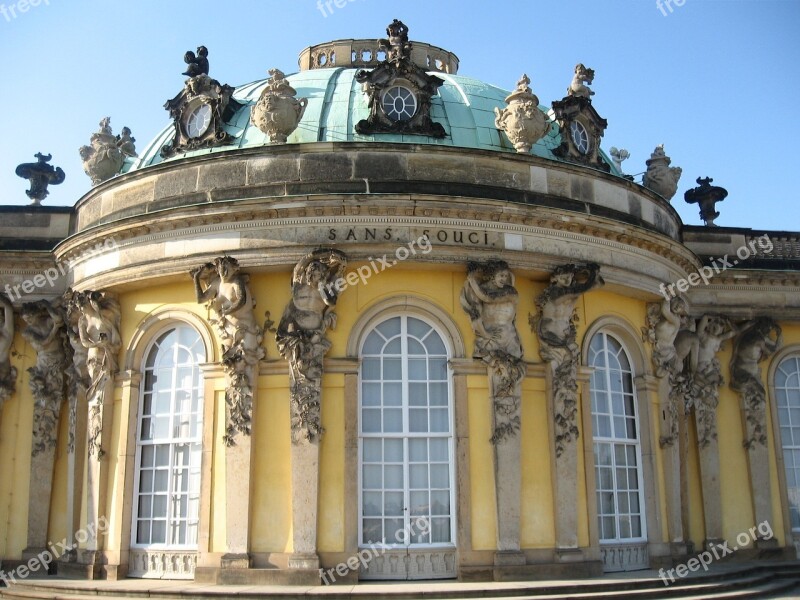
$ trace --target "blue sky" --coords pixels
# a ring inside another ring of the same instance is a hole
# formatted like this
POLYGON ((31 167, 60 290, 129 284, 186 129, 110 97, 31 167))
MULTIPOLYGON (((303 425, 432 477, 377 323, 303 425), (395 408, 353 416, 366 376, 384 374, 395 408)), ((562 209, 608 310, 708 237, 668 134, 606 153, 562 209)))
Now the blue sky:
POLYGON ((52 189, 46 205, 72 205, 91 188, 78 154, 103 116, 110 116, 115 134, 127 124, 141 149, 170 121, 162 105, 182 88, 183 53, 202 44, 208 46, 212 77, 235 86, 266 77, 266 70, 277 66, 288 74, 297 71, 297 54, 309 45, 340 38, 378 38, 394 17, 410 26, 410 38, 449 49, 460 57, 460 73, 510 90, 524 71, 544 105, 563 97, 577 61, 596 70, 593 105, 609 124, 602 147, 625 147, 632 156, 623 166, 627 173, 639 174, 656 144, 664 143, 674 165, 685 170, 673 203, 686 224, 701 224, 696 207, 683 202, 683 192, 705 175, 729 190, 718 225, 800 231, 797 153, 800 125, 794 105, 800 98, 800 2, 796 0, 688 0, 659 9, 655 0, 524 0, 491 2, 447 0, 349 0, 325 16, 314 0, 135 0, 44 0, 20 13, 18 0, 0 0, 0 61, 2 140, 0 151, 0 204, 26 205, 27 182, 13 174, 17 163, 32 161, 36 151, 53 153, 53 163, 67 171, 66 183, 52 189))

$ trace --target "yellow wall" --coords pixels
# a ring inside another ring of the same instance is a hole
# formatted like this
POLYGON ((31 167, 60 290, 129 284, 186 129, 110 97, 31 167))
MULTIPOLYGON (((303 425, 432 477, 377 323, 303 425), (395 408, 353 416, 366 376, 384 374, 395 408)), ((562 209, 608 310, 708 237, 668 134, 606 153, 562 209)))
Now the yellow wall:
POLYGON ((19 559, 27 544, 27 533, 29 482, 31 455, 33 411, 33 402, 29 386, 27 369, 36 364, 36 353, 21 336, 17 329, 11 355, 12 364, 17 367, 16 393, 6 401, 2 410, 0 425, 0 471, 3 475, 0 479, 0 558, 19 559))
MULTIPOLYGON (((291 478, 288 377, 284 375, 260 376, 253 441, 251 536, 253 552, 291 552, 291 478)), ((25 370, 35 362, 34 352, 17 334, 14 362, 19 370, 16 395, 5 404, 0 425, 0 537, 0 557, 18 559, 26 545, 28 485, 33 404, 25 370)), ((333 344, 328 357, 345 357, 348 339, 362 312, 382 300, 401 294, 426 299, 444 311, 452 320, 463 338, 467 358, 472 354, 474 339, 469 320, 458 302, 465 275, 462 267, 407 268, 399 265, 345 290, 337 306, 338 326, 327 335, 333 344)), ((524 548, 547 548, 555 544, 554 501, 551 487, 549 418, 543 379, 527 377, 522 388, 521 543, 524 548)), ((357 400, 345 397, 344 375, 333 373, 324 377, 322 419, 326 431, 320 450, 319 551, 338 552, 345 550, 344 513, 354 498, 345 498, 345 404, 357 400)), ((476 550, 493 550, 496 542, 496 510, 491 425, 491 409, 486 376, 466 376, 469 443, 472 548, 476 550)), ((729 541, 754 525, 738 395, 725 386, 721 387, 718 420, 724 534, 729 541)), ((138 327, 152 312, 168 307, 188 311, 207 319, 207 309, 195 302, 191 281, 187 280, 121 294, 123 348, 127 348, 138 327)), ((225 552, 225 449, 221 439, 224 427, 224 377, 211 382, 214 420, 214 438, 211 495, 211 551, 225 552)), ((578 342, 583 346, 586 330, 598 318, 615 314, 638 333, 645 324, 646 302, 603 289, 586 293, 578 303, 578 342)), ((119 387, 115 392, 112 445, 110 449, 107 514, 121 515, 123 473, 118 458, 128 418, 135 418, 119 387)), ((267 310, 276 326, 291 295, 290 271, 251 274, 251 284, 259 320, 267 310)), ((55 541, 66 537, 66 404, 62 413, 48 536, 55 541)), ((520 293, 517 324, 527 361, 540 363, 537 340, 527 324, 528 315, 535 313, 534 299, 547 284, 518 276, 516 285, 520 293)), ((687 474, 691 539, 697 543, 703 540, 702 499, 694 426, 691 422, 687 474)), ((650 430, 656 458, 656 487, 661 523, 667 522, 659 435, 658 400, 655 393, 638 401, 650 403, 650 430)), ((588 503, 596 500, 587 496, 582 447, 587 431, 581 431, 578 471, 579 545, 588 545, 588 503)), ((770 466, 774 510, 773 529, 783 544, 782 519, 774 445, 770 435, 770 466)), ((272 332, 264 336, 268 362, 280 360, 272 332)), ((785 344, 800 343, 800 325, 784 326, 785 344)), ((727 342, 719 359, 727 381, 732 342, 727 342)), ((644 351, 649 372, 650 348, 642 345, 631 353, 644 351)), ((766 376, 770 364, 761 365, 766 376)), ((586 389, 581 401, 589 401, 586 389)))

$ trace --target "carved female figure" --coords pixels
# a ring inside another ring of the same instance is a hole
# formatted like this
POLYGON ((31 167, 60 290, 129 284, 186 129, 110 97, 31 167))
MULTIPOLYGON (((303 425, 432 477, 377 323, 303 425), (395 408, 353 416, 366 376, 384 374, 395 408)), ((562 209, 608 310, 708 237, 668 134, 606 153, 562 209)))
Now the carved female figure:
POLYGON ((509 356, 519 359, 523 356, 523 352, 516 327, 516 313, 519 296, 514 286, 514 277, 504 261, 491 261, 483 266, 476 263, 468 263, 467 280, 461 293, 461 305, 470 317, 476 337, 473 357, 491 361, 509 356))
POLYGON ((0 293, 0 302, 3 306, 4 316, 2 327, 0 330, 0 416, 4 402, 14 394, 17 373, 17 369, 10 364, 10 352, 14 337, 14 315, 12 303, 5 295, 0 293))
POLYGON ((516 326, 516 314, 519 295, 514 286, 514 277, 505 261, 490 261, 482 265, 470 262, 467 266, 467 278, 460 297, 462 307, 469 316, 476 336, 473 357, 481 359, 489 366, 490 387, 495 414, 493 435, 491 441, 496 444, 516 434, 520 425, 519 408, 521 393, 519 385, 526 372, 526 365, 522 359, 523 352, 516 326))

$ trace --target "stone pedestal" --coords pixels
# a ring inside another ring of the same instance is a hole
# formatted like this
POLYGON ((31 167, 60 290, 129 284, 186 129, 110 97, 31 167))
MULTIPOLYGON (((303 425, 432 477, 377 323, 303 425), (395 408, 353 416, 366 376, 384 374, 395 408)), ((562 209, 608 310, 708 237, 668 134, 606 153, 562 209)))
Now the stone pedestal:
POLYGON ((747 454, 753 502, 754 523, 759 524, 765 521, 772 523, 772 508, 770 482, 768 447, 764 444, 756 443, 746 450, 747 454))
POLYGON ((698 447, 699 454, 702 492, 706 540, 703 545, 708 548, 708 542, 715 543, 723 539, 720 473, 718 442, 716 438, 710 438, 705 446, 698 447))
POLYGON ((681 501, 682 488, 681 467, 681 450, 680 435, 673 432, 680 430, 679 422, 673 426, 673 419, 679 420, 677 412, 670 404, 670 390, 667 378, 662 378, 659 388, 660 408, 660 444, 662 453, 666 502, 667 524, 668 539, 671 544, 683 544, 684 540, 681 501))
POLYGON ((113 397, 114 381, 112 377, 108 377, 99 396, 90 399, 88 408, 89 414, 87 435, 91 446, 92 440, 96 435, 96 450, 90 453, 86 460, 87 511, 86 524, 88 539, 85 546, 86 556, 104 550, 103 535, 108 518, 105 512, 106 508, 107 486, 109 464, 106 449, 111 447, 111 441, 113 413, 113 397), (93 410, 96 406, 99 401, 99 417, 100 428, 99 435, 91 430, 95 427, 91 416, 93 410))
POLYGON ((55 452, 55 447, 48 447, 31 457, 27 538, 27 546, 22 554, 23 562, 46 550, 51 499, 55 452))
POLYGON ((289 558, 288 563, 289 569, 319 569, 319 558, 317 554, 317 529, 319 470, 319 443, 302 440, 292 444, 291 449, 292 484, 293 553, 289 558))
MULTIPOLYGON (((505 436, 494 444, 494 458, 497 520, 497 553, 495 559, 495 565, 515 564, 525 564, 525 558, 520 552, 520 538, 521 464, 520 457, 521 453, 520 432, 518 431, 513 434, 505 436)), ((490 398, 494 399, 496 395, 490 367, 489 379, 490 398)), ((520 419, 521 411, 518 400, 515 414, 509 416, 509 420, 520 419)), ((518 382, 515 389, 516 399, 521 398, 521 386, 518 382)))
MULTIPOLYGON (((551 445, 551 475, 555 515, 555 524, 556 552, 569 551, 578 549, 577 526, 578 504, 577 467, 578 439, 566 441, 562 444, 563 449, 558 457, 556 450, 556 434, 554 421, 551 417, 549 421, 549 426, 551 445)), ((556 393, 552 365, 546 365, 546 390, 548 401, 548 415, 564 414, 564 408, 556 406, 556 393)))
MULTIPOLYGON (((252 436, 239 432, 235 437, 235 445, 229 446, 225 450, 226 468, 226 541, 227 551, 221 558, 220 566, 224 569, 248 569, 252 566, 249 551, 250 515, 250 498, 252 474, 252 436)), ((252 367, 247 373, 253 390, 252 413, 251 422, 255 422, 256 415, 258 371, 252 367)))
MULTIPOLYGON (((76 400, 76 412, 74 426, 74 441, 72 450, 68 455, 68 465, 66 509, 66 519, 67 523, 66 540, 69 547, 75 543, 75 534, 82 527, 81 518, 81 500, 83 493, 84 472, 86 456, 87 406, 85 392, 80 391, 76 400)), ((73 561, 77 559, 77 553, 73 550, 61 557, 62 561, 73 561)))

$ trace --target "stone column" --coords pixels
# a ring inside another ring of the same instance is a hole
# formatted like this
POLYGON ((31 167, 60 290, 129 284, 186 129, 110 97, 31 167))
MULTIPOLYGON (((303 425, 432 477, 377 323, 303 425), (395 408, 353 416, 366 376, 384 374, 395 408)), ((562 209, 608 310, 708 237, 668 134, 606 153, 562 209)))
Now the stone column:
MULTIPOLYGON (((213 524, 211 520, 211 511, 213 490, 212 483, 212 477, 217 409, 222 393, 217 389, 218 381, 224 378, 224 371, 218 363, 206 363, 199 366, 203 375, 204 397, 201 473, 200 500, 197 562, 196 579, 203 579, 202 575, 198 578, 197 573, 207 569, 216 569, 221 567, 221 555, 212 553, 211 534, 213 524)), ((226 471, 226 496, 227 494, 227 475, 226 471)), ((228 524, 226 511, 226 529, 228 524)), ((249 531, 249 511, 248 513, 248 527, 249 531)))
POLYGON ((553 446, 551 465, 555 508, 556 560, 561 562, 582 561, 583 555, 578 546, 577 520, 578 510, 578 439, 580 432, 578 425, 578 382, 579 348, 576 340, 577 300, 586 292, 604 284, 597 264, 578 265, 568 264, 556 268, 551 276, 550 284, 536 299, 537 313, 528 319, 539 340, 540 354, 546 365, 546 386, 549 411, 553 417, 549 429, 553 446))
POLYGON ((41 301, 23 304, 21 314, 27 325, 21 334, 36 352, 36 365, 28 369, 30 387, 34 401, 33 428, 29 485, 29 500, 27 545, 22 554, 23 560, 27 560, 46 549, 55 455, 60 414, 66 395, 65 378, 64 373, 67 367, 65 316, 59 302, 41 301))
POLYGON ((100 578, 103 564, 102 553, 105 548, 105 538, 104 534, 109 518, 105 513, 107 505, 107 490, 109 471, 109 462, 106 449, 110 448, 111 442, 114 402, 113 404, 114 378, 109 375, 100 386, 95 389, 88 403, 88 417, 87 438, 89 449, 86 465, 87 507, 86 530, 88 537, 86 545, 78 551, 78 562, 88 566, 88 571, 92 579, 100 578))
MULTIPOLYGON (((226 475, 225 479, 226 517, 226 553, 221 557, 220 567, 228 569, 248 569, 251 565, 249 550, 250 514, 250 495, 252 475, 252 436, 248 434, 237 436, 236 442, 230 442, 225 451, 226 475)), ((251 418, 255 419, 255 392, 251 398, 252 407, 250 411, 251 418)), ((249 381, 257 382, 257 372, 251 370, 248 375, 249 381)))
POLYGON ((693 398, 700 466, 706 536, 704 547, 718 544, 723 541, 720 469, 717 435, 717 423, 716 412, 719 401, 719 388, 724 382, 717 354, 725 341, 735 336, 738 330, 728 318, 710 315, 704 315, 700 320, 697 329, 697 365, 693 380, 693 398))
POLYGON ((280 353, 289 362, 290 380, 291 447, 292 487, 293 551, 288 560, 289 569, 319 570, 319 558, 317 552, 317 525, 319 490, 319 444, 323 431, 321 422, 323 358, 332 345, 325 336, 327 329, 335 325, 336 317, 333 308, 345 283, 342 278, 348 261, 343 253, 332 249, 320 249, 306 255, 295 267, 292 278, 292 298, 286 307, 276 333, 276 339, 280 353))
POLYGON ((222 344, 221 364, 226 377, 225 402, 226 406, 225 429, 223 439, 226 446, 226 551, 219 564, 224 569, 248 569, 251 564, 249 549, 250 507, 250 490, 252 475, 252 444, 251 437, 260 362, 265 356, 263 346, 263 327, 256 322, 254 310, 255 301, 249 288, 249 277, 241 272, 237 259, 224 255, 191 271, 197 302, 206 304, 216 317, 212 322, 216 328, 222 344))
POLYGON ((461 305, 470 318, 475 337, 473 357, 480 359, 486 364, 489 383, 489 399, 493 407, 493 432, 492 439, 495 476, 497 519, 497 538, 494 564, 499 567, 523 565, 527 562, 520 548, 520 504, 521 476, 519 431, 521 424, 521 384, 526 372, 526 365, 523 359, 524 354, 516 327, 516 313, 519 295, 514 285, 514 276, 505 261, 489 261, 485 263, 467 263, 467 278, 460 297, 461 305))
POLYGON ((684 544, 681 502, 681 455, 679 414, 676 409, 675 403, 671 395, 671 387, 666 379, 662 378, 659 385, 660 415, 660 430, 659 445, 662 451, 667 518, 667 526, 668 538, 674 554, 680 550, 675 546, 684 544))
MULTIPOLYGON (((578 446, 577 441, 578 435, 577 420, 573 420, 575 430, 570 429, 574 438, 564 436, 564 428, 559 426, 557 418, 551 421, 548 428, 552 445, 555 450, 551 454, 551 475, 555 513, 556 561, 566 561, 583 556, 578 548, 577 527, 578 502, 577 467, 578 446)), ((549 415, 564 415, 564 404, 557 402, 557 388, 552 367, 548 366, 545 371, 546 389, 549 415)))
MULTIPOLYGON (((782 330, 772 318, 762 317, 746 323, 738 328, 739 334, 735 342, 730 368, 731 374, 731 388, 739 392, 741 400, 745 438, 743 444, 747 452, 748 463, 751 485, 755 523, 772 522, 772 507, 769 468, 769 456, 767 440, 766 407, 766 390, 762 382, 762 374, 759 363, 775 352, 782 344, 782 330)), ((767 540, 760 538, 755 541, 758 548, 776 547, 777 542, 774 538, 767 540)))
MULTIPOLYGON (((497 550, 495 557, 495 566, 524 565, 526 561, 524 555, 520 550, 521 455, 521 447, 518 428, 521 423, 521 383, 524 371, 521 378, 513 384, 513 397, 515 404, 512 410, 495 411, 495 434, 493 438, 497 520, 497 550), (498 427, 506 418, 508 422, 517 423, 516 430, 513 434, 498 436, 498 427)), ((489 382, 490 397, 494 399, 498 398, 498 384, 490 369, 489 382)))
MULTIPOLYGON (((82 343, 79 332, 81 312, 77 301, 81 294, 68 289, 62 298, 66 319, 66 331, 73 354, 66 370, 69 417, 68 440, 67 493, 66 505, 67 525, 66 539, 68 547, 72 548, 75 543, 75 533, 82 527, 81 514, 84 477, 88 406, 87 399, 87 390, 91 384, 87 363, 88 357, 88 350, 82 343)), ((77 558, 77 550, 73 549, 64 553, 59 559, 63 562, 74 562, 77 558)))

